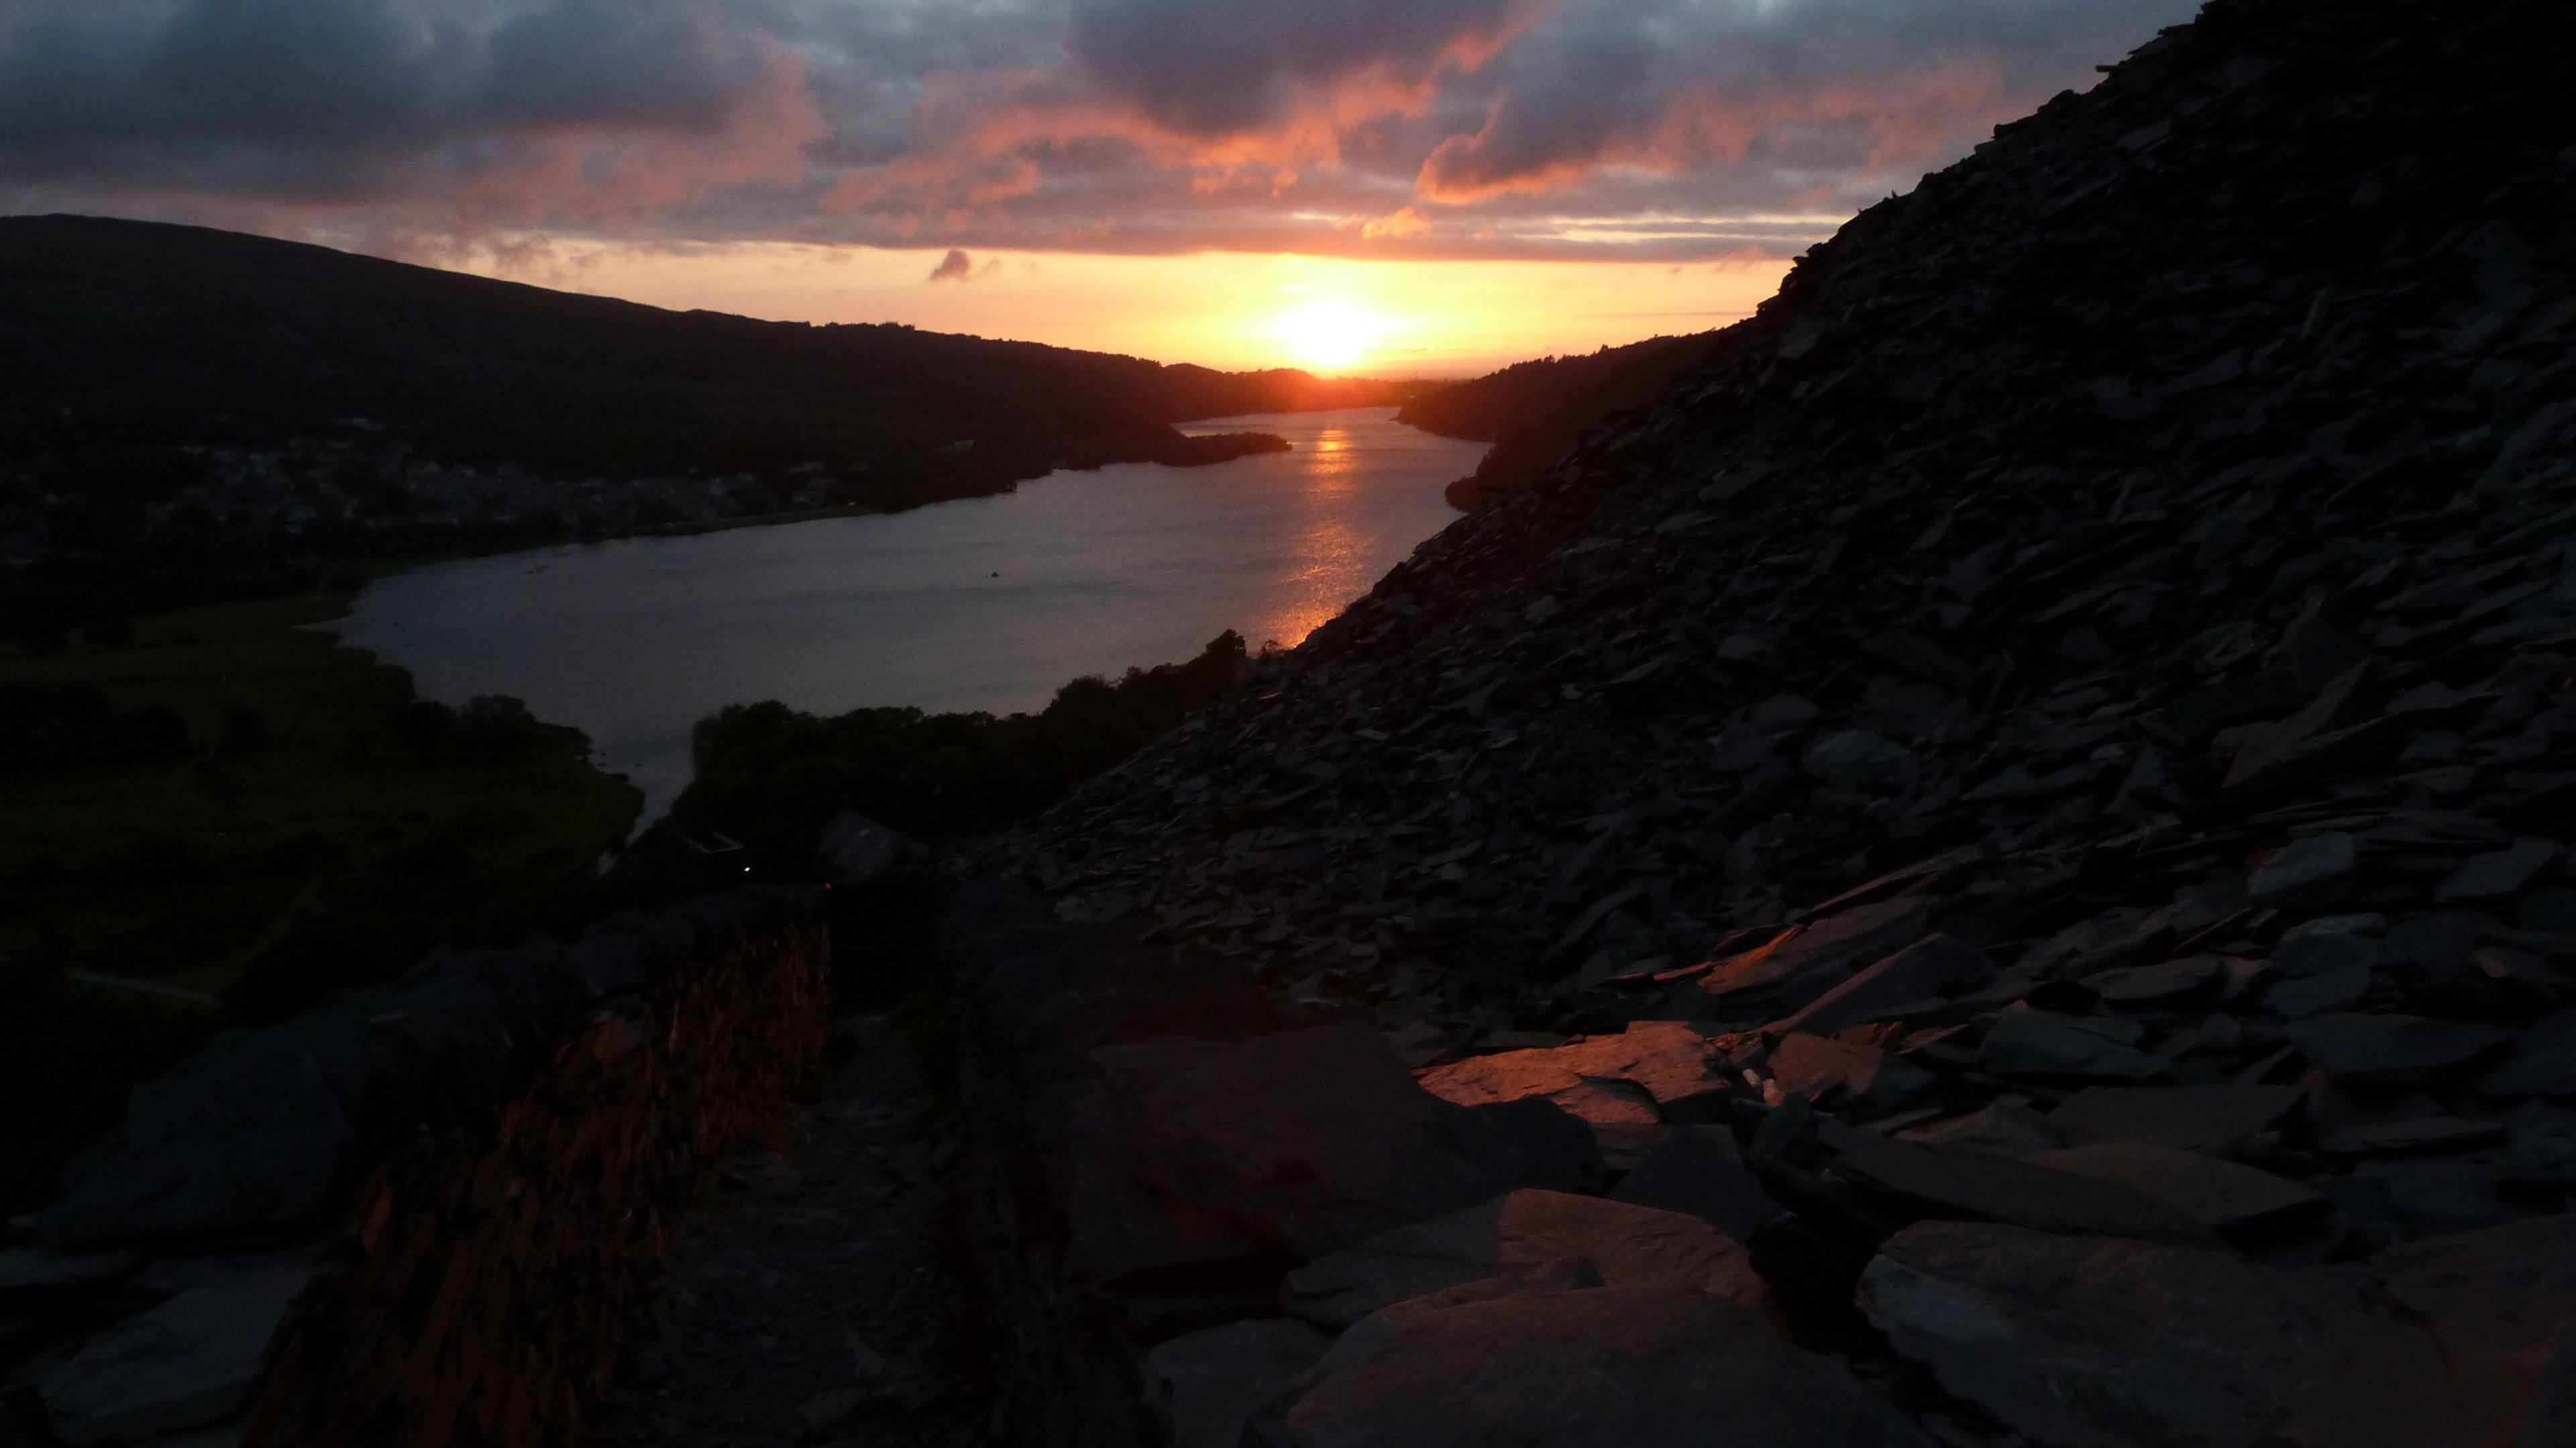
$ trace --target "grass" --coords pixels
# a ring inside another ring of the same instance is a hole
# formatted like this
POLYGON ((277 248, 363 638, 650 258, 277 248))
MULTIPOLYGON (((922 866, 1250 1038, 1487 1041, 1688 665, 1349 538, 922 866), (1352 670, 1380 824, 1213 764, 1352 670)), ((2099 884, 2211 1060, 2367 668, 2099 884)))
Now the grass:
POLYGON ((197 608, 138 620, 130 645, 0 654, 0 686, 98 690, 117 711, 169 710, 185 725, 185 747, 128 762, 36 767, 0 760, 0 1099, 55 1105, 30 1141, 0 1145, 0 1198, 13 1207, 35 1197, 68 1147, 112 1122, 127 1086, 227 1019, 265 1019, 300 1007, 333 988, 400 969, 436 945, 503 942, 542 925, 570 923, 595 881, 597 861, 626 837, 641 801, 632 787, 589 766, 579 736, 510 714, 456 714, 415 700, 410 677, 310 626, 340 614, 347 596, 334 592, 197 608))

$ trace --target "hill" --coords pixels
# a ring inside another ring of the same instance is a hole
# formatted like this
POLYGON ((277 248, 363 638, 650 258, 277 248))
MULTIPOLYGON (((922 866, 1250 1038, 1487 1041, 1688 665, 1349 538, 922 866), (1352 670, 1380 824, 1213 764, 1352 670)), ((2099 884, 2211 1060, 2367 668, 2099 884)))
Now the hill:
POLYGON ((1127 357, 877 325, 807 325, 656 308, 341 253, 326 248, 198 228, 75 216, 0 218, 0 437, 17 449, 79 443, 104 430, 130 440, 273 442, 358 419, 410 434, 433 457, 605 472, 776 469, 811 461, 896 476, 946 470, 988 478, 1030 477, 1052 465, 1150 459, 1177 442, 1167 424, 1192 418, 1397 401, 1403 389, 1364 382, 1327 382, 1293 370, 1230 374, 1127 357), (972 451, 972 464, 934 462, 972 451))
POLYGON ((1702 361, 1715 346, 1715 332, 1681 337, 1659 337, 1586 355, 1535 359, 1406 401, 1397 420, 1441 435, 1493 443, 1474 473, 1450 484, 1447 499, 1463 511, 1537 478, 1592 426, 1610 414, 1643 405, 1658 396, 1674 377, 1702 361))
POLYGON ((114 632, 146 611, 353 584, 380 561, 493 550, 660 527, 835 509, 885 510, 1002 490, 1053 469, 1127 461, 1201 464, 1281 445, 1261 434, 1185 437, 1170 424, 1200 417, 1400 402, 1412 385, 1320 379, 1294 369, 1243 373, 881 325, 815 326, 658 309, 200 228, 67 216, 0 218, 0 636, 48 646, 71 630, 114 632))
MULTIPOLYGON (((1604 1242, 1718 1226, 1760 1284, 1722 1289, 1784 1320, 1815 1390, 1712 1389, 1692 1365, 1780 1349, 1753 1313, 1645 1318, 1648 1288, 1491 1281, 1372 1318, 1270 1406, 1267 1441, 1396 1441, 1418 1425, 1574 1443, 1683 1422, 1777 1423, 1832 1382, 1916 1419, 1872 1443, 2560 1442, 2567 1326, 2576 1320, 2576 1116, 2576 470, 2576 113, 2560 104, 2576 13, 2523 0, 2216 0, 2200 17, 1841 229, 1650 408, 1595 430, 1571 457, 1447 530, 1247 688, 978 859, 1073 922, 1114 921, 1292 1006, 1365 1018, 1451 1103, 1550 1102, 1585 1121, 1624 1201, 1697 1216, 1650 1229, 1599 1205, 1604 1242), (1617 1369, 1590 1337, 1618 1311, 1617 1369)), ((1083 1162, 1089 1202, 1131 1203, 1120 1243, 1244 1214, 1229 1262, 1250 1263, 1313 1218, 1271 1214, 1254 1107, 1235 1098, 1157 1147, 1187 1167, 1083 1162)), ((1418 1245, 1468 1240, 1465 1212, 1303 1267, 1282 1299, 1304 1311, 1418 1245)), ((1278 1065, 1304 1039, 1287 1033, 1126 1090, 1137 1120, 1278 1065)), ((1511 1201, 1477 1241, 1535 1242, 1581 1204, 1511 1201)), ((1281 1086, 1267 1108, 1296 1123, 1334 1098, 1281 1086)), ((1369 1169, 1357 1151, 1300 1162, 1313 1180, 1369 1169)))

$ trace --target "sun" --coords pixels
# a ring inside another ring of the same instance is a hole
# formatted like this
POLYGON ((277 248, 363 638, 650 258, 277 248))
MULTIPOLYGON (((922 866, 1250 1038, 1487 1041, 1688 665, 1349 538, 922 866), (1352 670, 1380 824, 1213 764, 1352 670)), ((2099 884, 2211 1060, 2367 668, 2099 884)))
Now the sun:
POLYGON ((1313 368, 1336 369, 1347 367, 1367 353, 1385 327, 1381 319, 1361 308, 1342 302, 1315 302, 1282 315, 1276 325, 1278 335, 1297 360, 1313 368))

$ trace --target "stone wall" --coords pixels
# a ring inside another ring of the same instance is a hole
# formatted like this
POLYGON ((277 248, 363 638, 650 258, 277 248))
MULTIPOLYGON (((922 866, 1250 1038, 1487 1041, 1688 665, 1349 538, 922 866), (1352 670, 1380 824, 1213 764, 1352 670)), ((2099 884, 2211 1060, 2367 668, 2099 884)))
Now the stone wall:
POLYGON ((795 1083, 818 1065, 830 1030, 830 952, 820 893, 756 887, 594 927, 575 943, 439 955, 402 979, 345 996, 279 1026, 230 1032, 136 1095, 126 1122, 68 1169, 60 1201, 21 1224, 30 1240, 0 1252, 0 1348, 9 1360, 0 1443, 496 1444, 578 1441, 586 1408, 608 1384, 623 1331, 663 1273, 681 1199, 727 1146, 784 1120, 795 1083))

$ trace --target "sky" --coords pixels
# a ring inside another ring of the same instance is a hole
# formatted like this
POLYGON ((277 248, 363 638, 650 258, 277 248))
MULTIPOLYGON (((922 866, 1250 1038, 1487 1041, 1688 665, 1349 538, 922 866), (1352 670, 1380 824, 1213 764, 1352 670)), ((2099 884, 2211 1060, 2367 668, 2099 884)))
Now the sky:
POLYGON ((662 305, 816 321, 888 321, 1229 367, 1301 365, 1328 372, 1438 376, 1727 323, 1770 294, 1790 259, 1864 205, 1896 192, 2193 12, 2189 0, 0 0, 0 213, 77 212, 207 224, 662 305))

